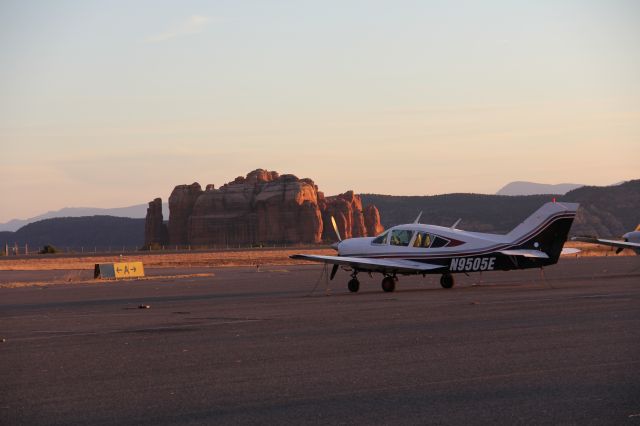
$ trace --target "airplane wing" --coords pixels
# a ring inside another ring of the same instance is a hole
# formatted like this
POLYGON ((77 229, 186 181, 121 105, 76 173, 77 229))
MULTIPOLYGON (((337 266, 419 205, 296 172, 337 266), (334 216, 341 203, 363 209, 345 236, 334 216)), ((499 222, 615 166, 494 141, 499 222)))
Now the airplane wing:
POLYGON ((297 255, 291 255, 290 258, 295 259, 307 260, 338 265, 348 266, 361 271, 380 272, 420 273, 430 271, 435 269, 444 268, 444 266, 413 261, 402 259, 390 260, 392 259, 381 259, 356 257, 334 256, 310 255, 299 254, 297 255))
POLYGON ((602 239, 589 237, 573 237, 572 240, 575 241, 585 242, 589 243, 606 245, 616 247, 622 249, 627 248, 636 250, 640 249, 640 243, 627 242, 623 241, 602 239))
POLYGON ((512 256, 520 256, 530 258, 537 258, 548 259, 549 257, 547 254, 539 250, 515 249, 513 250, 503 250, 499 252, 502 254, 512 256))

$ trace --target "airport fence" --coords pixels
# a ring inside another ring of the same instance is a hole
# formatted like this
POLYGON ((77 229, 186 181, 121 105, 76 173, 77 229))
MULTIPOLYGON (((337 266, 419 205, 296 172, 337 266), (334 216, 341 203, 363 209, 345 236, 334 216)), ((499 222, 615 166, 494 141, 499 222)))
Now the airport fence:
POLYGON ((136 253, 177 253, 186 252, 250 250, 300 248, 311 247, 315 248, 324 247, 324 245, 282 243, 256 244, 195 245, 153 245, 149 247, 134 246, 128 245, 104 245, 100 246, 96 245, 92 246, 72 245, 39 245, 24 243, 3 243, 0 256, 27 256, 51 254, 72 255, 111 254, 136 253))

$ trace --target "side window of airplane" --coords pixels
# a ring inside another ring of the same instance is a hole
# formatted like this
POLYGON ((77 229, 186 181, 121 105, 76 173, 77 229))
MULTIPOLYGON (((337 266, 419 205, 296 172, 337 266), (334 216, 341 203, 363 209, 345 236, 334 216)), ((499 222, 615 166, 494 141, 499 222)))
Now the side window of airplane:
POLYGON ((432 239, 431 235, 429 233, 425 232, 418 232, 414 241, 413 247, 420 248, 427 248, 431 245, 432 239))
POLYGON ((386 240, 388 233, 389 232, 384 232, 373 240, 372 239, 372 244, 374 244, 381 245, 386 244, 386 240))
POLYGON ((390 244, 398 246, 408 246, 411 239, 413 235, 413 231, 409 230, 392 230, 391 235, 390 244))
POLYGON ((449 242, 450 241, 446 239, 438 236, 435 236, 432 243, 431 247, 434 248, 442 247, 446 246, 449 242))

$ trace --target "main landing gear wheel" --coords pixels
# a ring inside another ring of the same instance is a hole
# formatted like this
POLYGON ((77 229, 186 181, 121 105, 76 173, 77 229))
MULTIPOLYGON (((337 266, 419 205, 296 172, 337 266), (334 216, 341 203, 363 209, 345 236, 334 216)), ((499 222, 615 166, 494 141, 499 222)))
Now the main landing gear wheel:
POLYGON ((440 279, 440 283, 443 288, 449 289, 453 287, 455 283, 453 276, 450 274, 443 274, 440 279))
POLYGON ((395 284, 396 280, 394 277, 390 276, 385 276, 383 279, 381 284, 383 291, 388 292, 393 292, 395 289, 395 284))
POLYGON ((348 283, 348 288, 350 292, 354 292, 352 293, 358 292, 360 283, 359 282, 357 278, 352 278, 348 283))

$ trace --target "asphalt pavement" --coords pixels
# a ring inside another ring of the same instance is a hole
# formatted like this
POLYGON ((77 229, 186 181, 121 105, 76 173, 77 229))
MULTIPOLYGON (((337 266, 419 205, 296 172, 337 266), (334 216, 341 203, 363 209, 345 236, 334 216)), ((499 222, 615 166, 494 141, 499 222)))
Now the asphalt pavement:
MULTIPOLYGON (((439 276, 401 277, 393 294, 380 291, 380 275, 360 274, 361 292, 352 295, 345 287, 349 274, 341 270, 329 286, 320 276, 322 266, 310 265, 262 268, 147 269, 149 280, 0 288, 0 356, 0 425, 77 424, 484 424, 640 424, 640 256, 618 257, 566 259, 542 272, 536 270, 457 275, 456 287, 448 291, 439 287, 439 276), (199 274, 204 275, 171 279, 170 275, 199 274)), ((0 280, 47 280, 46 272, 0 272, 0 280)))

